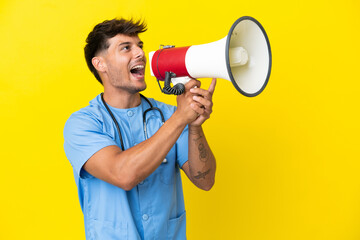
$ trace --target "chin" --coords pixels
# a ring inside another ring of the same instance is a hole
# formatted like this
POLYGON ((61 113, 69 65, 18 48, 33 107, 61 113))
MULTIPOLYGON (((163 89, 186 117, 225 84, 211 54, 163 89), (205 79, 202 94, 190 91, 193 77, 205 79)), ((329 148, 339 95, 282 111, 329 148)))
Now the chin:
POLYGON ((145 90, 147 87, 146 83, 144 82, 145 83, 140 86, 135 86, 133 87, 131 92, 133 93, 137 93, 145 90))
POLYGON ((137 92, 141 92, 145 90, 146 90, 146 86, 142 88, 138 88, 137 91, 137 92))
POLYGON ((146 90, 147 86, 145 83, 144 86, 141 88, 139 88, 139 92, 146 90))

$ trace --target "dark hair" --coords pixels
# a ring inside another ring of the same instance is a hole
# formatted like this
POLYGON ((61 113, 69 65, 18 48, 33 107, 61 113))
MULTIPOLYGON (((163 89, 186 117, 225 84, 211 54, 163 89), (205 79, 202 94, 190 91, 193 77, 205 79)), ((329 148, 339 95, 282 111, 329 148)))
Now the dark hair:
POLYGON ((109 46, 108 39, 112 38, 118 34, 123 34, 129 36, 136 36, 140 33, 145 32, 147 29, 146 22, 139 20, 138 21, 122 19, 113 19, 111 20, 105 20, 104 22, 97 24, 94 28, 89 34, 86 40, 86 45, 84 49, 85 56, 87 64, 90 70, 94 75, 98 81, 102 84, 102 81, 98 73, 92 63, 92 58, 100 51, 107 49, 109 46))

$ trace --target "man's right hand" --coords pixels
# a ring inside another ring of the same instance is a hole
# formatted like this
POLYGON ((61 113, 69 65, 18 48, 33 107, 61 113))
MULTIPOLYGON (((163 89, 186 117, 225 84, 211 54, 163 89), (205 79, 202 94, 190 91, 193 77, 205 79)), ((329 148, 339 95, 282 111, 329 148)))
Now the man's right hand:
POLYGON ((177 96, 177 108, 176 112, 180 118, 183 122, 186 125, 196 120, 199 116, 197 112, 195 112, 191 106, 192 104, 195 105, 199 105, 199 103, 195 102, 193 99, 194 94, 190 92, 190 89, 195 87, 199 88, 201 86, 201 82, 195 79, 191 79, 185 86, 185 92, 182 94, 177 96))

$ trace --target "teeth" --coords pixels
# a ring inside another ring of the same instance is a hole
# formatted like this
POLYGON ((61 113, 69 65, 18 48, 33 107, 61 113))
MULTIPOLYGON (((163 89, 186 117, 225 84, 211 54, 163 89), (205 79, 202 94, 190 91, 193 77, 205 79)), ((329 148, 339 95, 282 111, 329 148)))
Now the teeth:
POLYGON ((144 69, 144 65, 137 65, 133 67, 131 68, 133 69, 144 69))

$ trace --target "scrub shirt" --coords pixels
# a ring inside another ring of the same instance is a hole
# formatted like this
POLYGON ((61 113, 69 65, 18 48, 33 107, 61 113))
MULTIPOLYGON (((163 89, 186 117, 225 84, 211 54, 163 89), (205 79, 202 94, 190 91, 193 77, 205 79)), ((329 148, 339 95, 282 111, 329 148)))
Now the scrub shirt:
MULTIPOLYGON (((127 239, 132 240, 143 239, 147 240, 174 239, 186 239, 186 217, 180 173, 180 169, 187 160, 188 156, 188 128, 185 129, 160 166, 147 178, 131 190, 127 191, 96 178, 81 168, 94 153, 107 146, 114 145, 121 146, 116 127, 101 100, 101 96, 99 95, 91 101, 90 105, 72 114, 64 126, 64 147, 66 155, 72 165, 75 179, 78 189, 78 194, 82 211, 84 215, 85 231, 87 240, 99 239, 104 240, 127 239)), ((125 148, 125 150, 145 140, 143 125, 143 112, 151 106, 143 99, 138 107, 127 109, 119 109, 109 106, 119 124, 125 148)), ((149 139, 162 125, 160 114, 155 109, 146 113, 146 123, 149 139)), ((153 106, 161 109, 166 120, 173 114, 176 108, 149 98, 153 106)))

